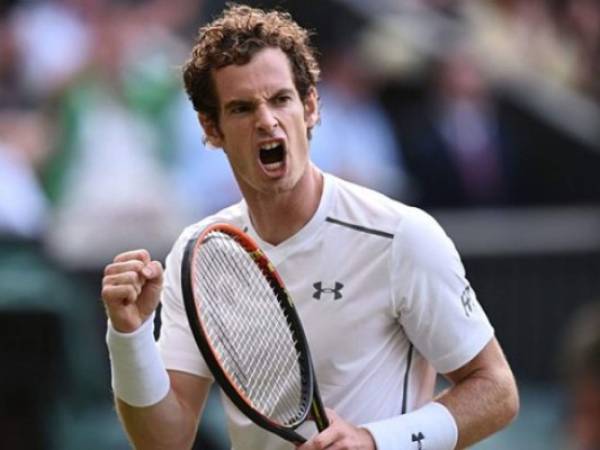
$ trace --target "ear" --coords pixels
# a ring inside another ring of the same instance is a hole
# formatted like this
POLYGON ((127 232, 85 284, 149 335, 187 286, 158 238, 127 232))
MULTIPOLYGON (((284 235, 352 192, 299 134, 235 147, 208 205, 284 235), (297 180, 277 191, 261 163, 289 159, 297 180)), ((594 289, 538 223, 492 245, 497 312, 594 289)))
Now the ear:
POLYGON ((223 136, 217 124, 205 114, 198 113, 198 118, 201 125, 204 131, 206 138, 207 142, 212 146, 216 148, 222 148, 224 143, 223 136))
POLYGON ((312 129, 319 121, 319 110, 318 95, 317 91, 315 87, 311 87, 306 97, 304 104, 304 115, 306 124, 308 129, 312 129))

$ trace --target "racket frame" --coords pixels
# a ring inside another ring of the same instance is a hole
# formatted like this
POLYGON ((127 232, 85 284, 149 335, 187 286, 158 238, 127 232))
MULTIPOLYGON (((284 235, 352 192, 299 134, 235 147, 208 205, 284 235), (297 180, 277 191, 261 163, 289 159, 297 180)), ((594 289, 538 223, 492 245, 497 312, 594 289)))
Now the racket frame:
POLYGON ((184 253, 181 270, 181 283, 186 314, 194 338, 215 380, 231 401, 250 419, 259 426, 291 442, 302 443, 307 440, 294 430, 304 422, 310 412, 320 432, 329 425, 315 379, 314 370, 307 340, 298 314, 280 276, 271 262, 250 236, 231 224, 218 223, 207 227, 188 241, 184 253), (282 309, 295 338, 295 347, 300 356, 299 361, 301 373, 303 401, 310 402, 294 425, 286 426, 272 420, 255 409, 245 394, 237 388, 220 363, 216 355, 216 350, 211 344, 199 315, 193 292, 192 262, 194 254, 201 246, 208 234, 214 232, 221 232, 235 239, 250 256, 269 282, 282 309))

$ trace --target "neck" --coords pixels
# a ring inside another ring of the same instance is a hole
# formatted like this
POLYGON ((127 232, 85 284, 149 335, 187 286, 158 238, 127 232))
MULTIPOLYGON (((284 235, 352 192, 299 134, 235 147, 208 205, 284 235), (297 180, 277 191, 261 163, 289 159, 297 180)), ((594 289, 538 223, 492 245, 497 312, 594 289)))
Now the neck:
POLYGON ((253 226, 258 234, 264 241, 277 245, 295 234, 312 218, 319 206, 323 188, 323 176, 315 166, 311 164, 305 173, 292 190, 273 194, 264 194, 260 193, 253 195, 245 196, 253 226))

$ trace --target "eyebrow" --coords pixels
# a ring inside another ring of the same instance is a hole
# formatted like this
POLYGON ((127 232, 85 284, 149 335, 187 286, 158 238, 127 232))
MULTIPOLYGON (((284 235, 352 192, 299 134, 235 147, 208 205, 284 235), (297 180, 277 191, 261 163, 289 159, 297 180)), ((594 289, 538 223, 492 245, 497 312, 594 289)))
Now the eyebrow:
MULTIPOLYGON (((242 106, 243 107, 250 107, 255 104, 255 100, 233 99, 235 100, 228 101, 224 106, 224 111, 229 111, 234 108, 242 106)), ((281 95, 289 95, 294 96, 294 90, 290 88, 281 88, 272 95, 269 100, 273 99, 281 95)))
POLYGON ((281 95, 291 95, 293 96, 295 92, 293 89, 289 88, 283 88, 279 90, 270 98, 274 98, 281 95))

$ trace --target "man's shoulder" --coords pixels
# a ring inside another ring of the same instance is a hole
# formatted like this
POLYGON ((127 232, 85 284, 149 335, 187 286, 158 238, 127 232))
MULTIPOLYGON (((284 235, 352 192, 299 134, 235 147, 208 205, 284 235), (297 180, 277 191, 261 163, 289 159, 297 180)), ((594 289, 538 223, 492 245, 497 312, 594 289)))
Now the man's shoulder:
POLYGON ((330 217, 340 220, 371 228, 379 229, 394 235, 401 223, 407 220, 413 220, 425 213, 421 210, 406 204, 397 199, 392 198, 380 192, 346 180, 328 174, 328 182, 334 185, 334 189, 336 200, 330 212, 330 217))

